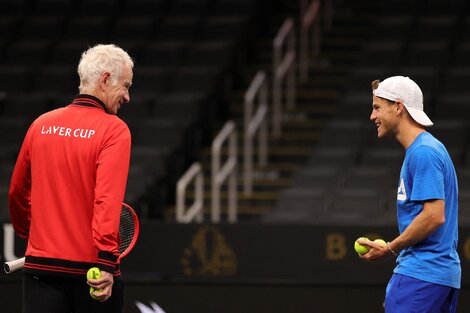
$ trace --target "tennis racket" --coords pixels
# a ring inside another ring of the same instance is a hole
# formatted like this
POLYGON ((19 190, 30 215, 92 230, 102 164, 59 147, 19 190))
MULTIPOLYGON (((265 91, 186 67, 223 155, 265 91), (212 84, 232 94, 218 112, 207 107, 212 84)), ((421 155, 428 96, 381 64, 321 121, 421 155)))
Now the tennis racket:
MULTIPOLYGON (((119 259, 121 259, 130 253, 134 246, 137 241, 139 233, 139 222, 138 217, 132 207, 125 203, 123 203, 121 212, 119 230, 119 237, 120 243, 118 248, 119 254, 119 259)), ((25 261, 25 257, 12 261, 4 263, 4 270, 7 275, 13 272, 23 268, 25 261)))

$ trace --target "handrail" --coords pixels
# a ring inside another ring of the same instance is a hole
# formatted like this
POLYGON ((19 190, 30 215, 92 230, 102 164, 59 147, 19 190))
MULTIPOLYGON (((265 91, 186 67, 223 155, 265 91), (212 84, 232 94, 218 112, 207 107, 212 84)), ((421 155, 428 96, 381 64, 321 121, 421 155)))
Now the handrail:
POLYGON ((296 90, 295 87, 296 82, 295 67, 295 60, 296 56, 295 47, 295 33, 294 22, 292 18, 288 18, 284 22, 275 38, 273 42, 273 102, 272 125, 272 131, 274 136, 280 136, 282 126, 282 112, 283 84, 287 75, 286 90, 286 106, 292 109, 295 105, 296 90), (284 45, 287 45, 286 53, 283 56, 283 49, 284 45))
POLYGON ((212 222, 216 223, 220 222, 220 209, 221 203, 220 194, 222 185, 228 178, 228 221, 234 224, 237 220, 237 177, 236 173, 237 167, 237 133, 235 123, 232 121, 228 121, 213 141, 212 146, 212 173, 211 177, 212 181, 211 192, 212 209, 211 216, 212 222), (228 158, 223 166, 221 168, 222 146, 228 139, 228 158))
POLYGON ((309 67, 309 59, 310 55, 317 57, 320 52, 321 38, 320 7, 320 0, 313 0, 306 10, 301 18, 300 41, 300 58, 299 67, 300 77, 301 81, 305 81, 308 79, 309 67), (312 34, 311 42, 310 43, 309 36, 310 30, 312 34))
MULTIPOLYGON (((320 4, 322 8, 322 19, 324 28, 327 32, 331 31, 333 24, 334 7, 333 0, 321 0, 320 4)), ((310 2, 310 0, 300 0, 300 20, 302 20, 309 6, 310 2)))
POLYGON ((176 221, 180 223, 189 223, 194 220, 200 223, 203 221, 204 214, 203 209, 204 208, 203 204, 204 200, 203 191, 204 182, 203 178, 202 167, 199 162, 192 163, 192 165, 178 181, 177 183, 176 216, 176 221), (194 180, 194 187, 195 199, 193 203, 189 209, 185 211, 185 198, 187 186, 194 180))
POLYGON ((268 136, 267 123, 268 105, 267 101, 268 95, 268 89, 265 71, 258 71, 251 83, 245 94, 244 117, 244 170, 243 183, 244 193, 248 195, 252 193, 253 169, 253 152, 254 138, 257 132, 258 134, 258 163, 261 165, 267 165, 267 153, 268 149, 267 144, 268 136), (255 114, 253 112, 256 98, 260 101, 255 114))

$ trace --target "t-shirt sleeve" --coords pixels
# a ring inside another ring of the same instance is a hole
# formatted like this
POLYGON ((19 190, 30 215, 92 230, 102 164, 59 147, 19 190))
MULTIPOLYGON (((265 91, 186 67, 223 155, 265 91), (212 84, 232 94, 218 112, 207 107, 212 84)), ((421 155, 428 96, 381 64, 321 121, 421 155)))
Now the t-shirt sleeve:
POLYGON ((440 199, 445 200, 443 163, 437 151, 431 147, 427 146, 420 146, 414 151, 409 164, 410 168, 409 169, 413 176, 411 199, 413 201, 422 201, 440 199))

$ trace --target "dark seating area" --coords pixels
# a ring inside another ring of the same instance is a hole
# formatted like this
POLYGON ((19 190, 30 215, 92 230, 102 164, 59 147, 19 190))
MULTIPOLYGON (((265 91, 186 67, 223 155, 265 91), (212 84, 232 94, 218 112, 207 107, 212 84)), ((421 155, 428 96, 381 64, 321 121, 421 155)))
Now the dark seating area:
POLYGON ((383 80, 390 76, 399 75, 410 76, 421 88, 424 95, 424 108, 436 125, 427 129, 445 144, 453 160, 460 182, 460 223, 468 223, 470 209, 467 195, 470 189, 466 176, 469 168, 470 142, 470 82, 469 53, 470 40, 469 31, 468 4, 464 1, 437 1, 383 1, 370 8, 372 17, 357 54, 357 62, 351 64, 347 81, 341 92, 336 115, 326 123, 318 143, 314 148, 305 166, 300 167, 293 177, 292 187, 281 193, 279 202, 271 215, 266 217, 266 221, 322 224, 343 223, 350 225, 369 223, 373 220, 374 224, 395 225, 397 180, 404 155, 403 148, 392 139, 384 140, 377 139, 375 125, 368 120, 371 113, 371 82, 376 79, 383 80))
MULTIPOLYGON (((249 51, 255 44, 258 27, 264 28, 275 10, 261 0, 5 0, 0 15, 0 128, 9 134, 0 139, 0 161, 2 165, 0 192, 7 194, 8 179, 24 134, 30 122, 41 113, 67 104, 78 91, 76 68, 80 55, 87 47, 96 43, 117 43, 135 57, 134 84, 131 90, 131 104, 123 107, 119 114, 128 124, 133 134, 133 149, 126 200, 139 208, 142 217, 162 219, 167 208, 174 205, 176 182, 193 161, 203 159, 203 148, 208 146, 222 123, 241 114, 233 111, 245 89, 240 88, 251 76, 254 65, 245 63, 249 52, 261 59, 258 63, 272 65, 264 56, 272 53, 270 45, 273 37, 264 46, 269 51, 249 51)), ((469 5, 463 0, 427 0, 413 1, 378 1, 372 5, 367 0, 350 3, 335 2, 338 12, 332 33, 323 32, 324 50, 333 42, 346 45, 357 40, 347 37, 365 18, 367 22, 357 42, 358 50, 354 57, 336 62, 333 57, 322 65, 331 71, 340 70, 342 84, 335 90, 326 90, 339 95, 332 119, 321 116, 322 130, 305 163, 297 162, 299 167, 289 178, 291 186, 277 192, 273 213, 262 220, 271 222, 342 223, 359 223, 370 214, 379 222, 386 224, 394 223, 395 182, 403 157, 403 149, 395 141, 377 141, 375 127, 370 121, 371 81, 395 75, 411 76, 423 89, 426 111, 436 124, 428 130, 445 143, 459 173, 467 173, 470 166, 470 134, 468 121, 470 117, 470 30, 469 5), (353 10, 361 14, 361 18, 354 17, 353 10)), ((322 84, 321 72, 313 61, 314 82, 322 84)), ((465 203, 470 187, 464 178, 460 185, 465 203)), ((299 97, 299 105, 315 105, 316 99, 299 97)), ((6 196, 0 199, 2 216, 6 215, 6 196)), ((339 48, 329 54, 344 55, 350 52, 339 48)), ((298 5, 285 0, 286 8, 298 9, 298 5)))
POLYGON ((164 209, 174 198, 174 184, 189 164, 194 160, 202 140, 210 140, 212 135, 211 127, 229 90, 238 55, 243 54, 250 25, 256 13, 256 1, 245 0, 8 0, 3 2, 0 12, 0 116, 2 131, 0 161, 2 168, 0 186, 0 219, 7 216, 7 190, 12 169, 25 132, 33 119, 48 110, 66 105, 77 94, 79 81, 76 69, 81 53, 95 43, 114 43, 126 50, 135 59, 134 82, 131 92, 131 103, 123 107, 119 114, 128 124, 133 134, 133 149, 126 200, 139 208, 147 208, 144 213, 150 218, 160 218, 164 209), (162 199, 148 205, 147 200, 159 196, 150 193, 156 189, 163 190, 162 199))

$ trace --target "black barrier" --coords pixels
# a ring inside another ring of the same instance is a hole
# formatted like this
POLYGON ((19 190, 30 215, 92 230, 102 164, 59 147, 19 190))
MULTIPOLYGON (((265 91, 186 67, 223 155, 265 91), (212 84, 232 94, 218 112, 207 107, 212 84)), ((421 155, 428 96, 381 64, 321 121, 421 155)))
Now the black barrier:
MULTIPOLYGON (((160 312, 158 306, 168 313, 199 312, 209 313, 254 312, 354 312, 369 313, 382 312, 383 291, 394 267, 393 260, 374 265, 360 260, 353 249, 354 240, 360 236, 389 240, 394 238, 397 232, 395 227, 357 226, 319 226, 240 224, 235 225, 142 223, 140 237, 134 251, 122 261, 122 270, 126 286, 126 312, 160 312)), ((9 301, 0 306, 1 313, 21 312, 21 291, 20 272, 8 276, 3 273, 0 277, 0 294, 9 301)), ((470 228, 462 227, 460 231, 459 251, 462 263, 463 274, 462 279, 463 287, 459 301, 459 313, 470 312, 470 297, 466 296, 470 289, 469 279, 466 275, 470 260, 470 228)), ((25 242, 12 234, 11 224, 3 224, 3 231, 0 238, 2 255, 21 257, 24 252, 25 242)))
MULTIPOLYGON (((138 282, 148 282, 166 280, 226 280, 234 282, 289 282, 315 284, 383 284, 387 282, 394 266, 393 259, 382 263, 368 263, 358 258, 353 248, 355 239, 360 236, 390 240, 397 235, 396 227, 354 226, 268 225, 256 224, 192 224, 142 223, 140 237, 132 253, 122 261, 122 271, 128 280, 138 282)), ((3 239, 13 238, 11 227, 4 223, 2 238, 2 256, 23 256, 25 245, 24 241, 15 236, 14 243, 3 239), (7 251, 10 243, 14 251, 7 251)), ((470 228, 460 228, 459 251, 464 274, 470 263, 470 228)), ((470 285, 469 278, 463 274, 462 283, 470 285)))

